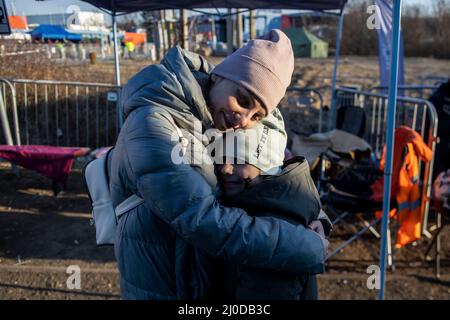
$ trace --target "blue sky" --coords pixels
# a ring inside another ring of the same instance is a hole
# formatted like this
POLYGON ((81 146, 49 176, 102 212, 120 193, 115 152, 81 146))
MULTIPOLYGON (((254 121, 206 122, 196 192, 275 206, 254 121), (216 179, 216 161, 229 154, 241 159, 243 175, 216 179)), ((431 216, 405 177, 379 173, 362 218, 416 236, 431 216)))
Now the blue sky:
MULTIPOLYGON (((8 12, 11 16, 14 10, 17 15, 50 14, 65 13, 67 9, 70 5, 78 5, 82 11, 86 10, 93 11, 98 11, 98 9, 84 2, 77 0, 47 0, 43 2, 42 1, 28 0, 6 0, 8 8, 8 12)), ((420 3, 425 2, 422 0, 403 0, 404 5, 408 5, 420 3)))

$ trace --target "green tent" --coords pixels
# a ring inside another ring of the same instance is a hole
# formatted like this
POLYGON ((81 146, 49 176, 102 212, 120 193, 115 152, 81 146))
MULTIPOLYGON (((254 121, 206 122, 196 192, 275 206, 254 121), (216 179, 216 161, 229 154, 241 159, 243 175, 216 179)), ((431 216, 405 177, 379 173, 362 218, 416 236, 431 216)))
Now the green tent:
POLYGON ((312 58, 324 58, 328 57, 328 43, 322 40, 310 32, 303 27, 299 28, 294 27, 283 30, 290 39, 293 47, 295 57, 312 58))

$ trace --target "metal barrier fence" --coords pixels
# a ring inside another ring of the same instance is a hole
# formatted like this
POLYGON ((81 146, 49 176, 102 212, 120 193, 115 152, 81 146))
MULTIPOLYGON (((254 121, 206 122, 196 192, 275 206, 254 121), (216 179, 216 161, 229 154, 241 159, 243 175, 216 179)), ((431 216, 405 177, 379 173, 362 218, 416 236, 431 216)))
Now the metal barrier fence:
MULTIPOLYGON (((117 104, 120 92, 120 87, 108 84, 37 80, 9 79, 11 80, 2 79, 4 99, 10 100, 4 107, 6 115, 14 114, 14 123, 9 122, 9 126, 14 128, 16 135, 16 144, 41 144, 59 146, 79 146, 95 148, 109 145, 114 143, 118 132, 117 113, 117 104)), ((0 138, 0 143, 8 143, 6 136, 0 138)))
MULTIPOLYGON (((439 86, 440 82, 436 82, 435 84, 429 84, 407 85, 402 85, 398 86, 399 95, 414 98, 424 99, 428 99, 434 92, 439 86)), ((388 86, 377 86, 370 89, 371 92, 377 93, 388 94, 388 86)))
MULTIPOLYGON (((382 94, 342 88, 337 88, 335 92, 336 104, 337 108, 344 106, 359 106, 365 110, 366 118, 366 125, 364 138, 372 147, 377 159, 381 159, 384 144, 386 143, 388 96, 382 94)), ((438 119, 435 107, 429 101, 421 99, 398 96, 397 101, 396 127, 403 125, 413 129, 421 135, 434 154, 437 140, 437 133, 438 119)), ((420 175, 422 183, 421 188, 422 199, 426 201, 423 206, 423 218, 424 216, 423 231, 426 233, 432 183, 433 161, 425 163, 420 161, 420 175)))
POLYGON ((9 145, 15 145, 13 144, 21 145, 20 135, 18 129, 18 114, 17 110, 16 101, 15 89, 12 83, 5 79, 0 78, 0 83, 1 87, 0 94, 0 120, 2 127, 3 138, 5 143, 9 145), (8 116, 8 110, 7 106, 11 105, 13 116, 12 122, 15 134, 14 137, 16 140, 14 144, 13 135, 11 129, 10 120, 8 116))
POLYGON ((289 87, 287 90, 287 96, 280 104, 279 108, 283 115, 287 130, 292 130, 296 132, 309 133, 322 132, 324 120, 323 104, 324 102, 322 94, 317 89, 307 88, 289 87))

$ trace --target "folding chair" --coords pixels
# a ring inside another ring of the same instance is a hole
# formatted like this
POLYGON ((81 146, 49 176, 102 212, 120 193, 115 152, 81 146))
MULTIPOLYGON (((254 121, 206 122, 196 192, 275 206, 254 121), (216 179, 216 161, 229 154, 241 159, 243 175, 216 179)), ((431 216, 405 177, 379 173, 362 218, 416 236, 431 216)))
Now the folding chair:
POLYGON ((340 107, 337 111, 336 128, 347 132, 355 135, 362 138, 364 136, 366 123, 366 117, 365 112, 363 108, 352 105, 345 105, 340 107))
MULTIPOLYGON (((376 238, 380 238, 379 232, 374 228, 380 223, 381 219, 374 216, 376 212, 382 210, 382 202, 372 200, 370 197, 371 193, 370 184, 384 174, 378 168, 370 165, 351 164, 333 177, 327 177, 325 171, 322 177, 320 193, 325 212, 334 218, 333 225, 340 224, 347 230, 356 223, 361 223, 362 225, 356 232, 350 231, 353 235, 345 241, 327 256, 327 260, 332 258, 357 239, 363 239, 360 237, 369 230, 376 238)), ((393 254, 389 230, 388 253, 388 265, 393 267, 393 254)), ((330 161, 334 162, 329 168, 339 165, 341 161, 336 158, 330 160, 327 154, 322 154, 324 161, 330 161)), ((367 249, 375 256, 377 255, 368 244, 367 249)), ((396 208, 396 203, 394 200, 390 202, 392 208, 396 208)))
MULTIPOLYGON (((332 258, 351 243, 369 231, 376 237, 381 237, 375 228, 381 219, 374 219, 374 213, 382 209, 382 202, 376 202, 370 199, 369 185, 383 174, 379 168, 379 164, 368 157, 355 160, 348 154, 339 154, 332 150, 328 150, 320 155, 319 165, 315 169, 312 176, 316 177, 317 185, 325 211, 334 219, 333 224, 340 224, 353 235, 327 256, 327 260, 332 258), (355 232, 349 229, 356 223, 362 223, 362 227, 355 232)), ((363 108, 346 103, 337 110, 336 128, 347 132, 359 137, 363 137, 366 124, 366 116, 363 108)), ((388 250, 388 257, 389 265, 392 265, 392 249, 389 241, 388 250)), ((376 256, 371 247, 367 246, 369 251, 376 256)))

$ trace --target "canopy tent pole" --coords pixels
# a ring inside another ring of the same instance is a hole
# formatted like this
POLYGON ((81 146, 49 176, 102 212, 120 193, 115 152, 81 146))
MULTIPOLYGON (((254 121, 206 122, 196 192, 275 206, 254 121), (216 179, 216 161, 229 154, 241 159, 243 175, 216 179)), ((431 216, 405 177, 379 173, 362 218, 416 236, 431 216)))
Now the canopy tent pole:
POLYGON ((217 41, 216 30, 215 21, 215 17, 213 14, 211 17, 211 23, 212 41, 212 49, 214 53, 217 52, 217 41))
POLYGON ((392 45, 389 92, 388 103, 387 133, 386 152, 386 159, 384 173, 383 217, 382 215, 381 236, 380 263, 380 281, 379 300, 383 300, 385 293, 385 284, 386 270, 388 235, 389 221, 390 203, 391 185, 394 138, 396 106, 397 95, 398 77, 399 50, 400 42, 401 8, 402 0, 394 0, 394 6, 392 16, 393 23, 392 36, 392 45))
MULTIPOLYGON (((112 15, 113 32, 114 52, 115 77, 116 87, 120 87, 121 83, 120 78, 119 57, 118 46, 117 33, 117 29, 116 12, 113 12, 112 15)), ((122 125, 123 121, 122 115, 119 109, 119 103, 118 101, 116 102, 117 108, 118 128, 120 129, 122 125)))
POLYGON ((119 58, 118 47, 117 30, 117 26, 116 15, 114 11, 112 15, 113 32, 114 52, 115 75, 115 81, 117 86, 120 86, 120 77, 119 58))
POLYGON ((328 117, 328 121, 327 126, 328 130, 332 130, 334 122, 335 116, 335 98, 334 94, 336 87, 338 67, 339 63, 340 53, 341 42, 343 26, 344 13, 342 9, 339 19, 339 23, 336 42, 336 46, 334 66, 332 80, 331 98, 330 107, 330 113, 328 117))

